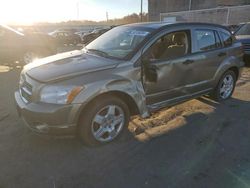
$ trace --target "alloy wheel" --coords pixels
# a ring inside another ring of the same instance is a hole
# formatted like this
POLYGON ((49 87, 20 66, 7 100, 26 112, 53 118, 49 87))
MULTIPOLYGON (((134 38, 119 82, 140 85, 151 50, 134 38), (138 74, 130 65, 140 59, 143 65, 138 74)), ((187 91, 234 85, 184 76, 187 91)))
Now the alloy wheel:
POLYGON ((232 75, 226 75, 221 84, 220 91, 220 95, 222 99, 226 99, 230 96, 233 91, 234 85, 234 79, 232 75))
POLYGON ((94 137, 97 141, 104 142, 108 142, 116 138, 122 130, 123 127, 125 123, 125 114, 121 107, 120 107, 116 105, 107 105, 98 112, 97 112, 92 121, 91 127, 92 133, 94 137))

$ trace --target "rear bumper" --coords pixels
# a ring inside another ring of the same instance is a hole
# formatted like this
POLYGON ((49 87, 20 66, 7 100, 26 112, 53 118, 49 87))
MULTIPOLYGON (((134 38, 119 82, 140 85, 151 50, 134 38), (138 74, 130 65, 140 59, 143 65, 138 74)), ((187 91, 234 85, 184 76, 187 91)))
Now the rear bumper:
POLYGON ((68 136, 75 135, 76 131, 77 123, 77 116, 79 109, 80 111, 81 104, 67 105, 57 105, 53 104, 35 103, 31 103, 27 104, 23 102, 19 93, 20 92, 15 92, 15 99, 17 111, 19 115, 23 120, 26 126, 33 131, 37 133, 44 134, 61 136, 68 136))

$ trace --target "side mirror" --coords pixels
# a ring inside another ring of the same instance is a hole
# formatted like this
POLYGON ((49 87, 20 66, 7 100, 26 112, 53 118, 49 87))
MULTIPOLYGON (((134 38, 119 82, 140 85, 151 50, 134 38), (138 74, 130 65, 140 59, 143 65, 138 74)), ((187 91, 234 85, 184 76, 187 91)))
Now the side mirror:
POLYGON ((151 62, 153 61, 147 60, 142 60, 143 71, 145 79, 145 81, 156 83, 158 79, 158 72, 157 74, 158 67, 151 62))

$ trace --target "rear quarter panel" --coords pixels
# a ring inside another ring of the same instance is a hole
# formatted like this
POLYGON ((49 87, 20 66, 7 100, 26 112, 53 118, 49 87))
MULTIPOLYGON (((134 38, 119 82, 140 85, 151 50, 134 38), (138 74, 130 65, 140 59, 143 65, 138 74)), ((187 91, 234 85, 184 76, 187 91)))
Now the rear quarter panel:
POLYGON ((233 45, 227 48, 227 55, 225 59, 223 61, 218 68, 214 77, 215 84, 217 85, 222 75, 229 69, 234 67, 238 68, 238 69, 240 73, 240 69, 244 67, 243 54, 244 56, 242 45, 240 42, 234 42, 233 45))

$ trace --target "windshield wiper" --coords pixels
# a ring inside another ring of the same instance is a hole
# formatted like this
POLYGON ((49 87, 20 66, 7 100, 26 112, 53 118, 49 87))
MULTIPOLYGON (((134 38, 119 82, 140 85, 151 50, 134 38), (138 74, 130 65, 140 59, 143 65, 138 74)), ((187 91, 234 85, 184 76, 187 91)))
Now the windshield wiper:
POLYGON ((99 55, 103 57, 110 57, 110 55, 106 52, 96 49, 87 49, 87 52, 92 52, 99 55))
POLYGON ((118 60, 122 60, 123 59, 113 56, 109 55, 108 53, 101 50, 95 49, 89 49, 85 48, 87 54, 88 52, 92 53, 91 52, 106 58, 114 59, 118 60))

